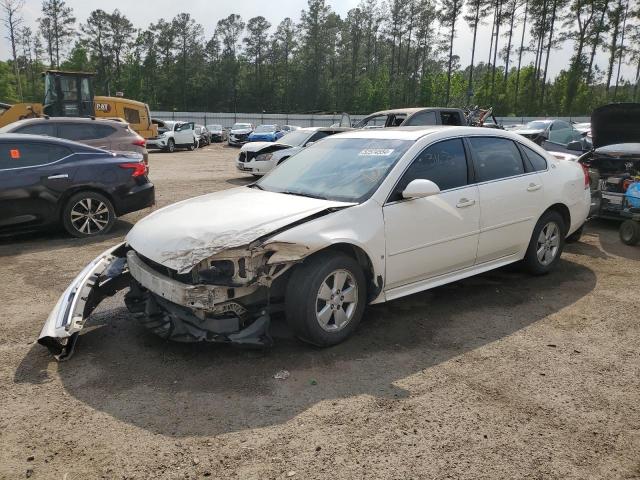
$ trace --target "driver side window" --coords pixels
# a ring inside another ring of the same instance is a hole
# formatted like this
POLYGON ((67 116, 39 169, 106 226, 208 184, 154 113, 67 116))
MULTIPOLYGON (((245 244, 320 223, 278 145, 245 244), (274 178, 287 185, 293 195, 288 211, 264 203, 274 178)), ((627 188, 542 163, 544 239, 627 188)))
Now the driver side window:
POLYGON ((443 191, 468 185, 468 166, 462 139, 452 139, 439 142, 428 147, 419 154, 400 179, 389 201, 398 201, 403 199, 402 193, 410 182, 417 179, 425 179, 433 181, 443 191))

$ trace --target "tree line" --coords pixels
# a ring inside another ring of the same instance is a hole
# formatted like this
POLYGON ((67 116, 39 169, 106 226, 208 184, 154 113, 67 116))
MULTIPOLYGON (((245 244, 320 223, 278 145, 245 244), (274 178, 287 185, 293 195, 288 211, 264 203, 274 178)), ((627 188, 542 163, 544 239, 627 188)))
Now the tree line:
POLYGON ((96 93, 111 95, 122 91, 126 97, 141 100, 158 110, 252 112, 336 112, 367 113, 389 107, 491 105, 498 115, 587 115, 595 106, 614 101, 638 101, 640 69, 640 1, 629 0, 363 0, 342 18, 323 0, 310 0, 297 22, 286 16, 276 26, 260 15, 246 20, 235 14, 217 21, 213 35, 206 39, 203 26, 187 12, 149 24, 147 28, 138 28, 120 11, 95 10, 82 23, 63 0, 44 0, 37 26, 25 26, 21 13, 25 0, 0 0, 0 13, 12 59, 0 63, 0 100, 5 101, 41 101, 43 93, 40 72, 47 68, 94 71, 96 93), (455 40, 465 23, 472 33, 472 42, 463 44, 455 40), (564 66, 556 76, 549 75, 549 64, 561 62, 564 66), (478 46, 489 44, 489 54, 479 59, 478 46), (630 64, 633 78, 624 78, 621 66, 630 64), (464 51, 471 58, 469 65, 461 65, 459 54, 464 51), (571 48, 571 55, 561 59, 562 49, 571 48), (491 27, 491 35, 483 34, 482 26, 491 27))

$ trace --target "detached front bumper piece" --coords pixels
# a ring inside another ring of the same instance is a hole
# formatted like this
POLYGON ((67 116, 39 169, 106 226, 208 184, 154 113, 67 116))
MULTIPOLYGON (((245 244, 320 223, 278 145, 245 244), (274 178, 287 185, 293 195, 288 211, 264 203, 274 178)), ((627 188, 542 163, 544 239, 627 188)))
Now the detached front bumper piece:
POLYGON ((129 286, 129 277, 126 262, 126 245, 122 243, 102 253, 86 266, 82 271, 73 281, 59 299, 44 325, 37 342, 47 347, 57 360, 61 361, 70 358, 73 353, 78 334, 84 326, 85 320, 103 299, 114 295, 117 291, 129 286))

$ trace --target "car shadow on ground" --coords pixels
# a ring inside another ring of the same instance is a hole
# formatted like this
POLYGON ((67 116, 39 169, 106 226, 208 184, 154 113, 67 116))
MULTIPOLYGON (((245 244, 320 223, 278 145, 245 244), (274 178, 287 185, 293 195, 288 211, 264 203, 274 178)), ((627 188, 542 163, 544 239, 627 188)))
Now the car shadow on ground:
MULTIPOLYGON (((79 340, 75 357, 57 366, 57 373, 67 393, 92 408, 151 432, 178 437, 198 435, 212 435, 285 423, 322 401, 338 402, 343 398, 369 394, 381 403, 397 401, 410 394, 399 385, 409 376, 423 372, 448 360, 510 335, 578 301, 596 287, 596 275, 589 268, 570 261, 562 261, 554 273, 545 277, 533 277, 513 269, 503 269, 367 309, 364 320, 352 338, 340 345, 327 349, 313 348, 294 339, 280 338, 270 351, 250 351, 209 344, 181 344, 165 342, 138 326, 122 305, 122 297, 112 298, 93 317, 79 340), (274 374, 284 368, 291 373, 287 380, 275 380, 274 374)), ((34 344, 15 372, 14 382, 39 384, 50 381, 47 371, 53 360, 43 347, 34 344)))
POLYGON ((75 248, 123 237, 133 227, 133 223, 119 218, 115 222, 110 233, 88 238, 74 238, 61 228, 56 228, 48 230, 42 230, 29 232, 0 235, 0 257, 9 256, 44 251, 54 251, 60 248, 66 248, 71 247, 75 248))
POLYGON ((640 246, 632 246, 626 245, 619 239, 619 230, 621 222, 611 220, 599 219, 592 219, 587 224, 583 236, 583 240, 587 240, 591 237, 595 238, 595 242, 589 242, 583 241, 567 245, 566 250, 567 252, 581 255, 585 255, 593 258, 606 259, 616 256, 632 260, 640 260, 640 246))

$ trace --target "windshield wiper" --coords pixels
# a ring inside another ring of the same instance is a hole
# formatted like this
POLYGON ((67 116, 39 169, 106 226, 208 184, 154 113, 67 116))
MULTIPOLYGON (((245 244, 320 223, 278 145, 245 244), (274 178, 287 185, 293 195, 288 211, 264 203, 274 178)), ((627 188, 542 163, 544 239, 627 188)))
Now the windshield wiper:
POLYGON ((327 198, 323 196, 317 195, 312 194, 299 191, 282 191, 278 193, 293 195, 311 198, 318 199, 327 200, 327 198))

